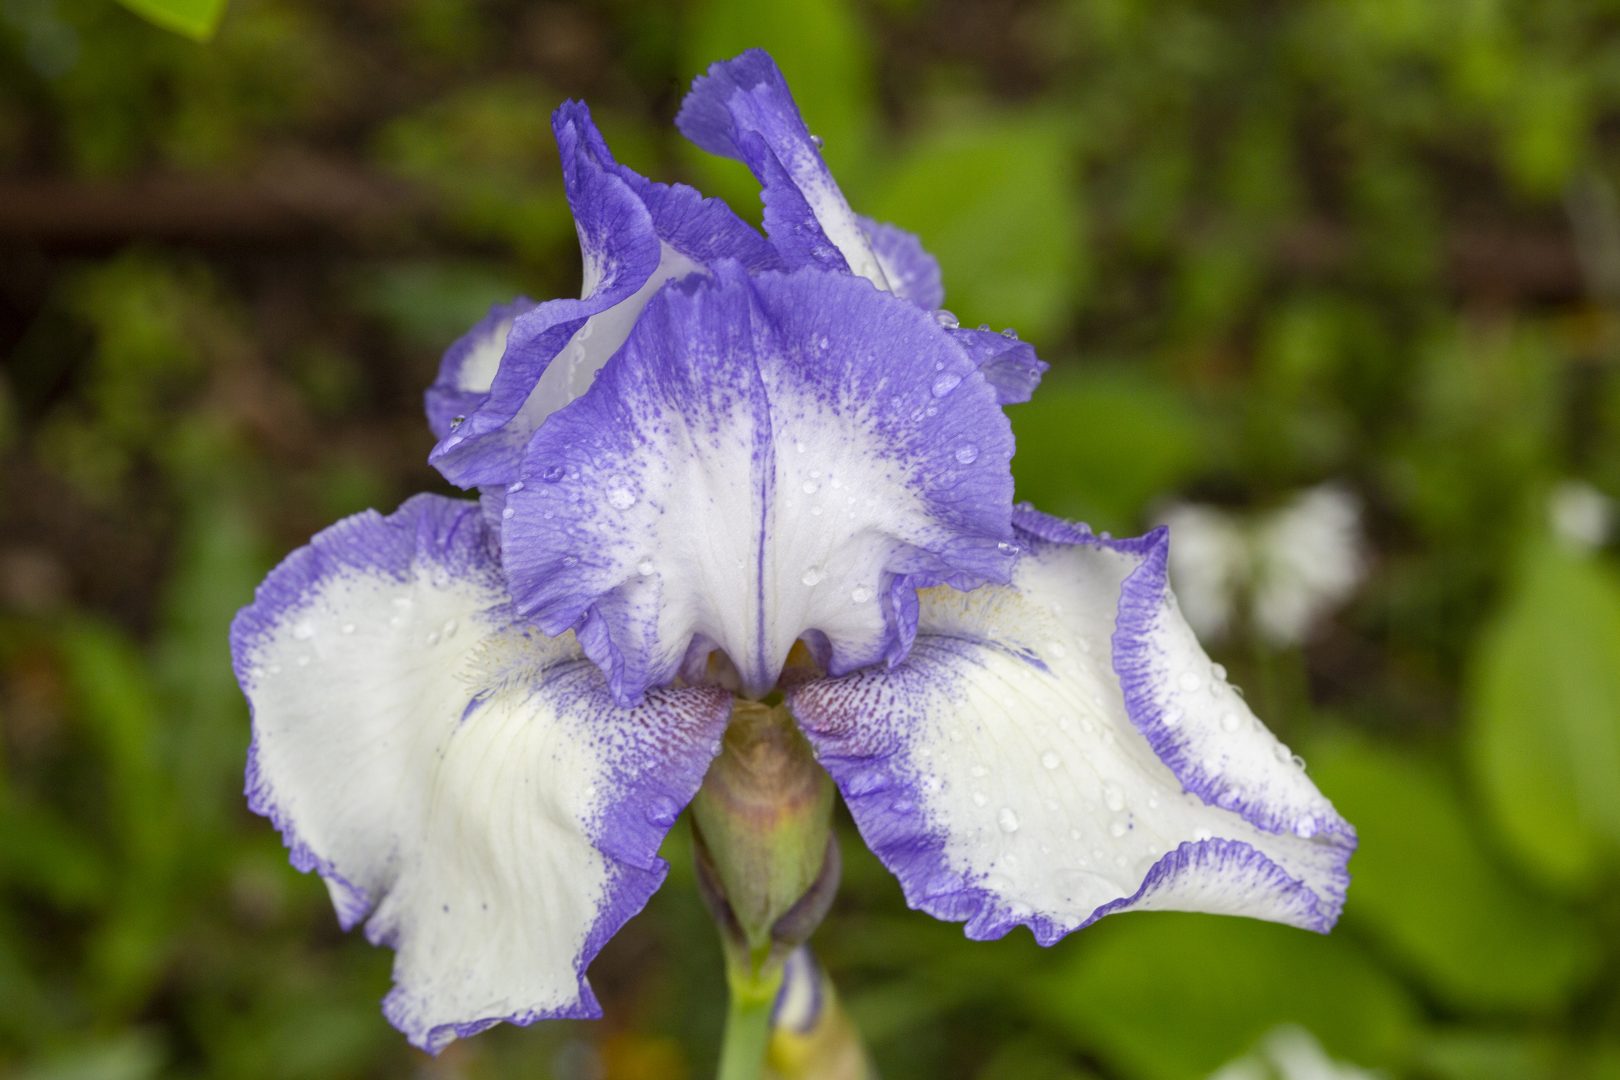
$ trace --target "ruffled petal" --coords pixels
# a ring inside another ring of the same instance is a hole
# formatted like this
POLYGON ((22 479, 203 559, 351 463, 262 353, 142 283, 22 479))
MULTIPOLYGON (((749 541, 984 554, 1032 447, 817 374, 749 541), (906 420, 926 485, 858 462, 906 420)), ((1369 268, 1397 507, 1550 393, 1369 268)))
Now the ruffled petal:
POLYGON ((445 352, 435 381, 425 393, 425 407, 430 428, 437 439, 445 439, 458 428, 467 416, 475 412, 489 393, 515 320, 537 306, 535 301, 521 297, 511 302, 493 306, 485 317, 445 352))
POLYGON ((843 672, 902 653, 911 636, 918 585, 1004 580, 1011 562, 1011 433, 987 383, 930 315, 847 275, 810 270, 750 276, 736 265, 719 264, 712 279, 691 279, 669 286, 649 305, 635 331, 589 393, 550 420, 528 448, 519 490, 507 494, 502 556, 517 604, 550 633, 573 627, 623 702, 673 677, 692 647, 723 649, 751 694, 770 690, 793 643, 803 635, 833 672, 843 672))
POLYGON ((889 290, 893 287, 865 232, 822 159, 817 142, 806 127, 780 70, 766 52, 755 48, 711 66, 706 75, 696 78, 675 122, 685 136, 705 151, 744 162, 761 184, 766 233, 791 264, 849 271, 889 290))
POLYGON ((940 308, 944 301, 941 269, 936 259, 926 251, 917 236, 891 224, 883 223, 861 216, 857 221, 894 294, 928 310, 940 308))
MULTIPOLYGON (((704 199, 691 187, 652 183, 614 160, 583 102, 567 102, 554 113, 553 126, 563 166, 565 186, 580 238, 584 275, 581 300, 558 299, 537 306, 513 320, 498 367, 479 402, 457 398, 465 422, 444 432, 430 459, 448 479, 464 487, 502 485, 514 481, 523 445, 546 417, 585 391, 597 372, 628 335, 646 301, 666 280, 702 271, 706 262, 727 257, 759 270, 783 265, 780 258, 761 236, 717 200, 704 199)), ((451 371, 448 355, 434 391, 444 394, 459 388, 459 367, 451 371)))
POLYGON ((899 879, 910 904, 943 919, 965 921, 971 938, 992 938, 1025 924, 1044 945, 1115 910, 1171 909, 1245 915, 1326 931, 1342 907, 1354 834, 1208 659, 1179 615, 1163 575, 1167 539, 1162 531, 1134 541, 1102 541, 1083 529, 1023 510, 1017 519, 1028 552, 1019 562, 1012 586, 924 593, 917 643, 897 669, 811 683, 790 692, 787 702, 839 785, 867 842, 899 879))
POLYGON ((998 333, 985 329, 954 328, 951 332, 953 338, 969 355, 995 391, 1001 404, 1015 404, 1029 401, 1048 367, 1036 354, 1033 347, 1007 332, 998 333))
POLYGON ((514 624, 489 534, 475 504, 421 495, 387 518, 368 512, 336 524, 276 568, 232 627, 233 662, 254 716, 247 782, 249 805, 280 828, 296 866, 322 874, 345 928, 365 920, 369 939, 395 947, 394 988, 384 1001, 385 1014, 417 1045, 431 1051, 499 1022, 600 1015, 583 972, 602 945, 652 894, 668 869, 656 853, 667 829, 701 782, 730 712, 726 694, 714 689, 665 690, 634 711, 613 706, 600 675, 569 637, 549 639, 514 624))

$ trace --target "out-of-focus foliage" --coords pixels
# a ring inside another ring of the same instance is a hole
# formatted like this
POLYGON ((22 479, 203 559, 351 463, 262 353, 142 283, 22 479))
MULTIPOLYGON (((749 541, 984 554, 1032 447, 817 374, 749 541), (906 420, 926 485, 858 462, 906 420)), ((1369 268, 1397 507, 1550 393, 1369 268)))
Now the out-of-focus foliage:
POLYGON ((495 301, 577 291, 578 259, 545 123, 551 104, 585 97, 623 159, 655 176, 686 178, 758 215, 745 171, 685 151, 669 124, 686 80, 711 61, 756 43, 776 52, 857 208, 916 230, 944 262, 948 306, 967 323, 1016 327, 1054 366, 1035 402, 1013 409, 1021 496, 1119 534, 1147 527, 1171 496, 1260 509, 1331 478, 1361 498, 1372 558, 1366 586, 1300 650, 1276 651, 1239 632, 1217 654, 1364 836, 1343 925, 1330 937, 1217 918, 1141 914, 1106 920, 1046 952, 1021 935, 986 944, 904 909, 895 883, 847 831, 845 887, 818 945, 888 1078, 1187 1077, 1241 1058, 1286 1024, 1306 1028, 1335 1060, 1432 1080, 1598 1078, 1620 1070, 1620 604, 1615 545, 1576 548, 1548 527, 1546 495, 1568 478, 1620 495, 1620 6, 1609 0, 1299 0, 1291 4, 1113 0, 884 0, 531 2, 236 0, 206 46, 151 27, 109 1, 7 0, 0 8, 0 1008, 0 1073, 25 1077, 702 1076, 713 1058, 723 991, 717 948, 694 891, 685 831, 672 833, 670 882, 592 970, 606 1020, 484 1033, 428 1063, 381 1021, 389 955, 337 930, 322 886, 288 868, 279 837, 241 804, 246 711, 229 673, 225 627, 274 559, 338 516, 444 486, 427 466, 420 397, 443 346, 495 301))

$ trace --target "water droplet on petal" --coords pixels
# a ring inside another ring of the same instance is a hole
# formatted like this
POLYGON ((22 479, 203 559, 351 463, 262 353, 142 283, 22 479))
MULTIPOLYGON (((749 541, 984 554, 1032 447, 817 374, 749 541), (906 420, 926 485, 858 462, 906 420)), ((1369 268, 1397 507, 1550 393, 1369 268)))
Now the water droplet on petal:
POLYGON ((936 378, 932 385, 932 392, 935 397, 943 397, 955 389, 962 381, 960 376, 947 372, 936 378))
POLYGON ((522 491, 526 485, 520 480, 512 483, 506 489, 508 493, 516 493, 522 491))
POLYGON ((824 141, 822 137, 812 133, 809 137, 812 144, 819 150, 824 146, 824 141))
POLYGON ((1125 800, 1123 792, 1116 784, 1104 784, 1103 792, 1105 805, 1112 812, 1119 812, 1123 810, 1125 805, 1125 800))
POLYGON ((621 510, 627 510, 637 502, 637 496, 629 487, 619 484, 610 488, 607 493, 607 500, 614 509, 621 510))
POLYGON ((1115 820, 1110 827, 1110 834, 1116 838, 1123 837, 1128 830, 1127 824, 1123 821, 1119 820, 1115 820))
POLYGON ((1006 541, 1001 541, 997 543, 997 551, 1006 556, 1013 556, 1019 554, 1021 549, 1018 544, 1006 541))
POLYGON ((454 618, 446 621, 442 629, 442 637, 447 640, 455 636, 459 628, 458 622, 454 618))
POLYGON ((959 319, 951 312, 945 309, 939 309, 934 314, 934 318, 939 325, 947 329, 957 329, 960 325, 959 319))
POLYGON ((1061 758, 1056 752, 1048 750, 1042 756, 1041 760, 1043 767, 1049 770, 1057 769, 1061 764, 1061 758))
POLYGON ((1003 337, 1014 341, 1018 340, 1018 335, 1015 329, 1011 328, 1006 328, 1001 332, 1003 337))
POLYGON ((353 634, 356 629, 356 625, 350 621, 341 626, 341 632, 346 635, 353 634))
POLYGON ((561 464, 553 464, 544 468, 539 475, 542 481, 548 483, 555 483, 561 479, 565 473, 565 467, 561 464))
POLYGON ((1212 674, 1216 680, 1225 680, 1227 676, 1227 670, 1221 663, 1212 663, 1211 668, 1212 674))
POLYGON ((1295 826, 1295 834, 1303 838, 1307 838, 1315 834, 1316 830, 1316 823, 1314 817, 1309 814, 1300 818, 1295 826))
POLYGON ((656 567, 651 559, 642 559, 637 565, 637 571, 640 576, 644 577, 651 576, 655 571, 656 567))
POLYGON ((988 802, 988 798, 982 791, 976 791, 972 793, 972 800, 976 806, 984 807, 988 802))
POLYGON ((819 490, 820 484, 813 480, 808 480, 801 486, 805 494, 814 494, 819 490))
POLYGON ((863 585, 855 588, 850 596, 855 603, 864 603, 870 600, 873 594, 871 589, 863 585))
POLYGON ((314 625, 310 621, 307 620, 298 622, 293 628, 292 635, 295 639, 303 641, 308 640, 314 637, 316 632, 314 625))
POLYGON ((801 580, 804 585, 808 587, 812 587, 820 583, 824 578, 824 573, 822 569, 815 566, 808 568, 802 576, 801 580))
POLYGON ((1003 807, 998 815, 998 823, 1003 832, 1010 834, 1015 833, 1018 829, 1020 824, 1018 816, 1011 807, 1003 807))
POLYGON ((961 464, 966 465, 972 464, 976 460, 979 455, 978 448, 973 444, 969 443, 963 445, 956 450, 954 456, 956 461, 961 464))
POLYGON ((1202 685, 1202 680, 1196 673, 1190 672, 1184 672, 1179 676, 1178 684, 1182 690, 1190 692, 1197 691, 1202 685))
POLYGON ((1063 659, 1067 654, 1067 650, 1063 642, 1054 640, 1048 644, 1047 649, 1048 655, 1056 659, 1063 659))
POLYGON ((1237 713, 1229 711, 1225 713, 1221 716, 1220 722, 1223 729, 1228 732, 1236 732, 1240 725, 1241 719, 1237 713))
POLYGON ((507 506, 502 509, 501 515, 504 520, 509 520, 515 516, 515 507, 507 506))

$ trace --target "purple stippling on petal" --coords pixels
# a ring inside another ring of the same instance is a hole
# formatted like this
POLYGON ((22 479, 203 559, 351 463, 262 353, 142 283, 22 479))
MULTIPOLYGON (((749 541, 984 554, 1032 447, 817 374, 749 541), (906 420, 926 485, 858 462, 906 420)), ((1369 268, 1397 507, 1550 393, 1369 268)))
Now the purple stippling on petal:
POLYGON ((1011 564, 1009 429, 990 388, 929 314, 847 275, 814 271, 751 275, 735 264, 717 264, 710 279, 689 279, 668 287, 649 304, 631 337, 586 395, 548 421, 527 449, 521 491, 506 496, 513 514, 503 534, 503 559, 518 605, 551 633, 574 627, 623 702, 673 677, 696 634, 724 649, 752 693, 770 690, 792 643, 810 630, 824 634, 830 670, 841 674, 894 654, 913 609, 889 591, 896 577, 915 587, 947 582, 961 588, 1004 578, 1011 564))

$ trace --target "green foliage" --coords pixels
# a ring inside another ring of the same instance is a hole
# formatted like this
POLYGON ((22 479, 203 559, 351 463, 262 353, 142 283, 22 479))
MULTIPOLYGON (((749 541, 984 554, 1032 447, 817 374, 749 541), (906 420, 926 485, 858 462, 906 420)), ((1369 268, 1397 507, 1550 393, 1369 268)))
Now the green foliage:
POLYGON ((1572 888, 1592 888, 1614 866, 1620 850, 1620 670, 1620 585, 1612 569, 1591 556, 1545 538, 1526 545, 1503 605, 1487 627, 1475 654, 1468 702, 1467 757, 1488 810, 1504 842, 1518 858, 1552 884, 1572 888))
POLYGON ((227 0, 119 0, 124 6, 155 24, 199 41, 204 41, 212 37, 224 12, 227 0))

